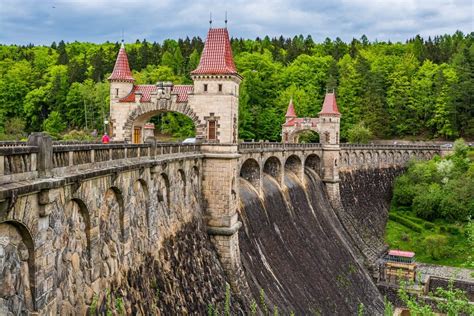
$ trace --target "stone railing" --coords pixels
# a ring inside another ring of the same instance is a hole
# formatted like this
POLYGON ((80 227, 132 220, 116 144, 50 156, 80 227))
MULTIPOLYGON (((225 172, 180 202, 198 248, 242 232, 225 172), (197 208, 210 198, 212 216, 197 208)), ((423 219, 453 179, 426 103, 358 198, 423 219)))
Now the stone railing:
POLYGON ((21 174, 22 176, 17 180, 22 180, 36 175, 37 167, 37 159, 38 147, 34 146, 28 146, 26 144, 16 147, 11 146, 5 147, 0 147, 0 183, 4 182, 8 182, 8 180, 12 179, 17 175, 21 174))
POLYGON ((200 153, 201 149, 199 144, 157 143, 134 144, 118 143, 103 144, 97 143, 74 143, 52 142, 50 138, 36 133, 37 138, 27 143, 22 143, 17 146, 10 146, 0 147, 0 184, 32 179, 44 176, 57 176, 65 173, 96 168, 112 163, 147 158, 151 159, 163 155, 182 155, 191 153, 200 153))
POLYGON ((320 143, 286 143, 264 142, 248 142, 244 143, 239 143, 239 152, 267 151, 278 150, 278 151, 283 150, 296 150, 313 149, 322 147, 320 143))
POLYGON ((27 146, 27 144, 26 142, 18 141, 0 141, 0 148, 9 147, 14 147, 27 146))
POLYGON ((391 150, 389 149, 396 150, 411 149, 418 150, 422 149, 435 150, 439 150, 441 147, 438 145, 418 145, 414 144, 408 145, 393 145, 371 144, 359 144, 341 143, 340 146, 341 149, 364 149, 387 150, 391 150))

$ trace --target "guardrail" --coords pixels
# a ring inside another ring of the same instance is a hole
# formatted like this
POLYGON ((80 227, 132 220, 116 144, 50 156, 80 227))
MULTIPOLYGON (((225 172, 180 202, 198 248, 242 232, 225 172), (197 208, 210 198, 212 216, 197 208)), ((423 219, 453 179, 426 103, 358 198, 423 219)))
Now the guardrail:
POLYGON ((439 145, 393 145, 371 144, 357 144, 341 143, 340 146, 341 149, 398 149, 396 150, 405 149, 429 149, 438 150, 443 147, 439 145))
POLYGON ((242 152, 254 151, 259 150, 263 151, 274 150, 281 150, 302 149, 306 149, 321 148, 321 143, 285 143, 263 142, 247 142, 245 143, 239 143, 239 151, 242 152))
POLYGON ((59 175, 70 171, 92 169, 94 164, 100 167, 109 162, 118 162, 121 160, 127 160, 149 158, 165 155, 176 155, 190 153, 199 153, 201 148, 199 144, 159 143, 131 144, 123 143, 112 143, 108 144, 92 143, 73 143, 53 142, 47 137, 40 135, 39 140, 35 143, 22 143, 17 146, 0 146, 0 184, 9 182, 33 179, 45 175, 59 175))

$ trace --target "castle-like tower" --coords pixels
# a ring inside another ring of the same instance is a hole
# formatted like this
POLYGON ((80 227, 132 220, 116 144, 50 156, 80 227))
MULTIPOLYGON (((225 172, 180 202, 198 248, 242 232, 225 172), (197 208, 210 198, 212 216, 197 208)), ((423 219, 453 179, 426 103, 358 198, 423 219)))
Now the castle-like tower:
POLYGON ((289 143, 298 142, 299 134, 304 131, 310 130, 318 133, 320 137, 320 144, 333 145, 339 144, 340 118, 341 115, 338 108, 334 91, 331 93, 326 93, 322 108, 318 118, 301 118, 297 117, 292 98, 291 100, 290 100, 285 118, 285 122, 282 126, 282 142, 289 143))
POLYGON ((211 28, 208 33, 199 65, 191 74, 194 85, 175 85, 170 82, 159 82, 155 84, 135 85, 133 76, 129 66, 128 59, 123 42, 118 55, 114 69, 110 77, 110 119, 111 125, 110 132, 114 140, 142 143, 145 139, 146 131, 150 131, 151 126, 146 122, 153 116, 163 112, 171 111, 181 113, 191 118, 195 125, 197 138, 202 141, 212 143, 238 143, 238 109, 239 87, 242 78, 238 73, 234 63, 227 28, 211 28))

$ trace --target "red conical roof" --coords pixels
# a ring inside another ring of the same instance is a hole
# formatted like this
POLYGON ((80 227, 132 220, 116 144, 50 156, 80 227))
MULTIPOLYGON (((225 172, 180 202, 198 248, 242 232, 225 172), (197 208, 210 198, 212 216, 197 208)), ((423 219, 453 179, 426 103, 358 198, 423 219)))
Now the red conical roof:
POLYGON ((340 113, 337 106, 335 94, 334 92, 330 93, 326 93, 326 94, 322 109, 319 113, 320 114, 340 115, 340 113))
POLYGON ((288 107, 287 112, 285 116, 285 117, 289 118, 293 117, 297 117, 294 107, 293 101, 291 97, 288 107))
POLYGON ((112 73, 109 77, 108 80, 114 80, 134 82, 135 80, 132 75, 132 73, 129 66, 128 58, 123 42, 122 44, 118 54, 114 68, 112 73))
POLYGON ((202 74, 231 74, 238 75, 237 70, 233 60, 233 57, 228 32, 226 28, 215 28, 209 30, 199 65, 191 74, 195 75, 202 74))

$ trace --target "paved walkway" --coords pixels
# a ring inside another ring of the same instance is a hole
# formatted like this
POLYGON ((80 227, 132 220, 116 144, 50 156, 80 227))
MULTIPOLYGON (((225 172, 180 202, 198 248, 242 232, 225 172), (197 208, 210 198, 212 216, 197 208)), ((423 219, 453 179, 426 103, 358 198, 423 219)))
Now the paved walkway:
POLYGON ((446 278, 450 278, 472 282, 474 282, 474 277, 470 276, 474 271, 474 270, 463 268, 452 267, 436 265, 423 263, 417 263, 417 272, 419 275, 421 271, 421 279, 422 283, 426 283, 429 275, 434 276, 446 278))

